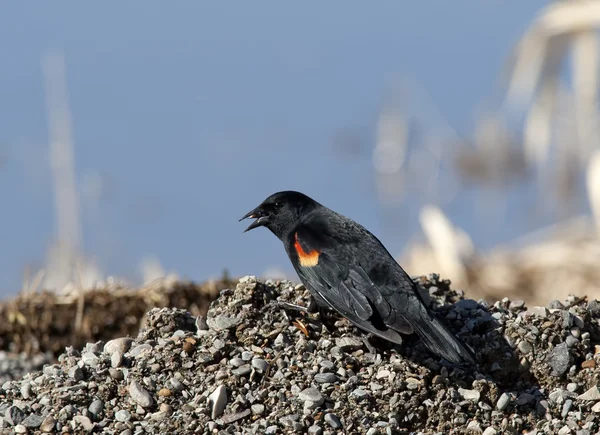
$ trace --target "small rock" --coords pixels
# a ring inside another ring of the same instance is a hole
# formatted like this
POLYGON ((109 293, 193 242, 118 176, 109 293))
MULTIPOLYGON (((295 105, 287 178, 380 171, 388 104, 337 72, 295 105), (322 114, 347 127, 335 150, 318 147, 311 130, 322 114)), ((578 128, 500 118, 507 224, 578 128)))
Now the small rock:
POLYGON ((33 392, 32 391, 31 384, 28 382, 24 382, 20 389, 21 397, 22 395, 23 399, 28 399, 32 396, 33 392))
POLYGON ((40 427, 44 420, 43 417, 42 417, 37 414, 31 414, 25 418, 21 423, 23 425, 28 428, 36 428, 40 427))
POLYGON ((221 415, 224 411, 227 403, 227 391, 225 385, 221 385, 216 388, 214 392, 210 394, 208 398, 211 409, 211 418, 215 419, 221 415))
POLYGON ((254 404, 251 406, 251 410, 253 414, 257 415, 261 415, 263 414, 265 410, 265 406, 261 404, 254 404))
POLYGON ((572 406, 573 402, 571 399, 567 399, 569 400, 566 400, 562 407, 561 416, 562 418, 566 418, 572 406))
POLYGON ((237 376, 243 376, 249 374, 252 370, 251 366, 248 364, 244 364, 239 367, 233 370, 232 369, 232 374, 236 375, 237 376))
POLYGON ((550 366, 552 368, 551 375, 557 377, 562 376, 568 369, 570 360, 569 355, 569 351, 568 347, 566 343, 561 343, 552 349, 552 351, 546 356, 546 361, 550 366))
POLYGON ((300 400, 304 401, 308 401, 313 402, 317 406, 321 405, 325 401, 320 391, 315 388, 308 388, 301 391, 298 396, 300 400))
POLYGON ((225 315, 219 315, 212 318, 207 318, 206 322, 209 328, 217 331, 221 331, 230 329, 236 327, 242 323, 242 319, 238 317, 232 317, 225 315))
POLYGON ((582 362, 581 367, 584 369, 590 368, 594 368, 596 365, 596 364, 595 360, 587 360, 582 362))
POLYGON ((83 380, 84 376, 83 372, 80 367, 76 366, 74 366, 70 368, 68 372, 68 376, 78 382, 79 381, 83 380))
POLYGON ((259 373, 263 373, 268 369, 269 365, 264 359, 258 358, 254 358, 251 364, 254 369, 259 373))
POLYGON ((515 311, 521 309, 525 306, 525 302, 522 300, 514 300, 516 301, 511 301, 509 305, 509 309, 515 311))
POLYGON ((92 402, 88 408, 89 412, 94 416, 97 417, 102 413, 104 406, 103 400, 97 399, 92 402))
POLYGON ((21 423, 25 417, 25 415, 22 410, 18 407, 13 405, 14 406, 9 406, 6 410, 4 415, 6 420, 11 426, 15 426, 21 423))
POLYGON ((600 399, 600 388, 597 386, 593 386, 585 392, 577 397, 578 400, 591 401, 599 401, 600 399))
POLYGON ((524 354, 528 354, 532 352, 533 351, 533 347, 528 341, 524 340, 523 340, 518 344, 518 348, 520 352, 524 354))
POLYGON ((82 429, 87 432, 91 432, 94 428, 94 424, 88 417, 81 415, 77 415, 73 417, 73 421, 82 429))
POLYGON ((363 342, 355 338, 351 337, 342 337, 337 339, 336 340, 336 346, 342 350, 347 352, 355 351, 359 349, 363 346, 363 342))
POLYGON ((335 374, 331 373, 319 373, 314 376, 314 381, 318 383, 334 383, 337 381, 337 377, 335 374))
POLYGON ((476 402, 478 402, 480 398, 480 392, 476 390, 472 390, 460 388, 458 390, 458 394, 466 400, 470 400, 476 402))
POLYGON ((322 428, 318 425, 313 425, 309 427, 307 432, 311 435, 322 435, 323 433, 323 432, 322 428))
POLYGON ((130 420, 131 418, 131 414, 126 410, 120 410, 115 413, 115 420, 122 422, 126 422, 130 420))
POLYGON ((54 431, 55 429, 55 419, 50 415, 48 415, 42 422, 39 428, 43 433, 49 433, 54 431))
POLYGON ((503 393, 500 397, 497 402, 496 407, 499 411, 502 411, 506 409, 509 404, 510 400, 509 394, 503 393))
POLYGON ((548 317, 549 313, 548 309, 545 307, 539 306, 535 306, 530 309, 530 310, 532 314, 538 317, 543 319, 548 317))
POLYGON ((18 434, 26 434, 28 433, 28 429, 23 425, 19 424, 14 427, 14 432, 18 434))
POLYGON ((591 407, 592 412, 596 413, 600 413, 600 401, 596 403, 591 407))
POLYGON ((336 415, 331 413, 327 413, 326 415, 325 413, 324 421, 330 426, 334 429, 338 429, 338 428, 342 427, 342 425, 339 419, 336 415))
POLYGON ((484 430, 482 435, 497 435, 497 431, 492 427, 490 426, 484 430))
POLYGON ((166 388, 163 388, 159 390, 157 394, 160 397, 169 397, 172 395, 172 391, 170 389, 166 388))
POLYGON ((83 361, 86 366, 92 367, 96 367, 99 361, 99 359, 97 355, 92 352, 83 352, 81 356, 81 360, 83 361))
POLYGON ((518 406, 522 406, 530 403, 534 401, 536 397, 531 394, 527 393, 521 393, 517 398, 516 403, 518 406))
POLYGON ((141 384, 134 380, 133 379, 129 386, 129 394, 134 401, 141 406, 145 408, 150 407, 153 403, 152 397, 148 391, 143 388, 141 384))
POLYGON ((116 351, 120 352, 121 354, 125 354, 130 348, 134 340, 128 337, 122 337, 120 338, 112 339, 105 344, 103 349, 104 353, 111 355, 116 351))
POLYGON ((576 392, 578 390, 579 386, 577 383, 571 383, 567 384, 567 391, 572 392, 576 392))

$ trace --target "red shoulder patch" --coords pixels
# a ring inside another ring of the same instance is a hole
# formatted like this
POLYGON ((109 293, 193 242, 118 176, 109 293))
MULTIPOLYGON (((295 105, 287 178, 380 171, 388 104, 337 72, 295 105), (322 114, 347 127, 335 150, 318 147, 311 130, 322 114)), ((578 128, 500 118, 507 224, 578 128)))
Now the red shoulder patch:
POLYGON ((305 252, 299 242, 297 232, 294 235, 295 240, 294 247, 298 255, 299 261, 301 266, 308 267, 315 267, 318 263, 320 252, 316 250, 312 250, 308 252, 305 252))

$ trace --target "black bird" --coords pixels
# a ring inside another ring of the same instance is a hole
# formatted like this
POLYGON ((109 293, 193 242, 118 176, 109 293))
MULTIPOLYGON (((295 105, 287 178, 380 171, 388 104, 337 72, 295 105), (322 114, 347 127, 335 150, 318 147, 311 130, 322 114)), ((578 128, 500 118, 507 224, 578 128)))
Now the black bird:
POLYGON ((251 218, 256 219, 245 231, 264 226, 282 241, 286 251, 298 275, 313 297, 309 311, 314 312, 316 307, 333 309, 363 330, 398 344, 402 343, 401 333, 409 334, 415 331, 430 351, 456 365, 476 364, 473 351, 445 327, 425 305, 414 282, 390 254, 380 241, 361 225, 333 211, 301 193, 293 191, 282 191, 270 196, 241 219, 251 218))

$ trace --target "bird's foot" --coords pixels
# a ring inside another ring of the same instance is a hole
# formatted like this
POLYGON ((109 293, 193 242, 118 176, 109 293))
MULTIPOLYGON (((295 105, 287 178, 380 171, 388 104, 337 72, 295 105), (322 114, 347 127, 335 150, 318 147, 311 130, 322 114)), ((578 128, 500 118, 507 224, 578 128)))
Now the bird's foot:
POLYGON ((374 354, 372 355, 377 355, 377 349, 371 344, 370 339, 375 336, 374 335, 370 333, 368 333, 361 337, 361 340, 367 349, 369 353, 374 354))

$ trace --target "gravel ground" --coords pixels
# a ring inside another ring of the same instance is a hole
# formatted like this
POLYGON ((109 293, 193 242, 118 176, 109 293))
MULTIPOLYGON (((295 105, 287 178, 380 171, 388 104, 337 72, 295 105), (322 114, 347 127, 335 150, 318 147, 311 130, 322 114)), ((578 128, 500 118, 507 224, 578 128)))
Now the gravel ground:
POLYGON ((462 293, 449 289, 449 283, 433 275, 417 280, 425 288, 438 315, 478 352, 479 368, 467 372, 447 366, 428 353, 416 337, 407 337, 404 344, 395 348, 385 342, 372 340, 378 351, 371 354, 361 339, 362 334, 340 318, 330 334, 318 317, 284 310, 274 304, 275 299, 308 305, 308 291, 289 282, 260 282, 252 277, 243 278, 233 290, 223 290, 204 318, 195 318, 182 309, 152 309, 137 338, 124 338, 88 344, 81 350, 67 348, 57 364, 45 366, 41 372, 31 372, 19 380, 6 381, 0 388, 0 433, 99 433, 129 435, 136 434, 238 433, 381 434, 484 434, 523 433, 596 434, 600 426, 600 391, 598 385, 599 336, 600 303, 573 299, 561 303, 553 300, 548 307, 527 307, 520 301, 503 300, 492 305, 463 298, 462 293))

